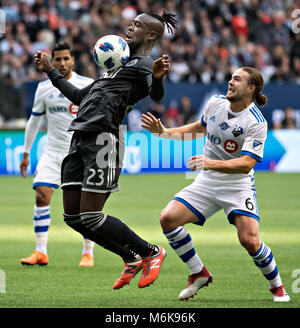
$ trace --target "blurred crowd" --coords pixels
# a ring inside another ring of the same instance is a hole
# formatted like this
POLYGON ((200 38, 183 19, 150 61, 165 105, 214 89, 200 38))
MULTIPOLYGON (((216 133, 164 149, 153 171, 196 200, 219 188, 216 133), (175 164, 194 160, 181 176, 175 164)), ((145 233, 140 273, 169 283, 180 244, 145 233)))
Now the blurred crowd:
MULTIPOLYGON (((167 31, 161 43, 155 46, 152 52, 153 59, 164 53, 169 54, 172 60, 172 69, 167 77, 170 82, 187 81, 191 83, 201 82, 207 84, 213 81, 221 83, 228 80, 232 72, 239 66, 254 66, 262 72, 266 83, 271 81, 300 83, 300 34, 298 30, 297 17, 292 15, 300 5, 300 0, 169 0, 165 1, 153 0, 25 0, 0 0, 1 9, 5 13, 6 21, 5 33, 0 35, 0 100, 5 94, 5 101, 1 100, 0 121, 15 117, 24 117, 24 82, 42 80, 46 77, 36 70, 33 60, 33 55, 38 49, 50 50, 57 41, 64 40, 70 43, 74 51, 76 62, 76 71, 80 74, 94 78, 99 77, 100 70, 94 63, 91 51, 97 39, 106 34, 117 34, 123 36, 132 19, 141 12, 150 11, 161 14, 163 8, 176 14, 178 19, 178 28, 173 35, 167 31), (15 109, 12 114, 12 104, 15 109)), ((174 112, 170 103, 169 114, 164 112, 165 120, 174 124, 174 112)), ((185 113, 181 112, 176 121, 183 122, 185 113)), ((182 104, 178 107, 183 108, 182 104)))

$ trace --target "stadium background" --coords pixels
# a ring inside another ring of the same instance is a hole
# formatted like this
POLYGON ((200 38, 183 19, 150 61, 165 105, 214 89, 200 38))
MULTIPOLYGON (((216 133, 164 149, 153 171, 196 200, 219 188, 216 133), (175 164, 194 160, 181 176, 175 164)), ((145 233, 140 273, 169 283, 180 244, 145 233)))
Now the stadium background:
MULTIPOLYGON (((17 262, 33 246, 33 232, 29 222, 34 199, 30 178, 25 180, 19 177, 19 165, 23 150, 24 130, 29 117, 37 83, 45 79, 45 75, 37 71, 33 62, 33 55, 38 49, 50 50, 56 41, 63 39, 72 44, 76 61, 75 72, 95 79, 101 72, 92 60, 91 49, 98 38, 107 34, 118 34, 122 36, 132 18, 144 11, 160 12, 163 7, 178 14, 179 27, 174 36, 166 32, 162 42, 153 49, 152 55, 154 59, 165 53, 171 56, 172 68, 165 82, 166 88, 165 96, 160 104, 153 103, 149 98, 139 102, 124 121, 127 128, 128 157, 123 173, 170 173, 165 175, 137 175, 120 177, 128 191, 135 197, 137 191, 145 195, 139 204, 144 207, 145 224, 136 214, 128 221, 143 233, 146 226, 150 239, 161 241, 159 224, 153 219, 176 191, 188 182, 183 174, 175 176, 171 173, 186 172, 182 156, 200 152, 194 142, 183 145, 182 153, 174 151, 178 145, 160 145, 153 154, 151 135, 140 128, 139 120, 140 114, 149 111, 161 119, 167 127, 177 126, 199 118, 206 100, 213 94, 224 93, 231 74, 239 66, 252 66, 261 70, 265 80, 265 92, 269 99, 267 106, 261 109, 268 122, 269 128, 264 162, 256 166, 257 171, 268 171, 256 174, 262 197, 266 202, 261 203, 262 213, 267 217, 265 227, 277 253, 281 250, 286 268, 283 274, 288 281, 287 289, 291 293, 291 272, 299 266, 299 217, 299 193, 300 173, 300 107, 299 103, 300 63, 300 37, 297 12, 300 2, 296 0, 191 0, 187 1, 175 0, 161 1, 139 0, 135 1, 67 0, 62 1, 46 0, 0 1, 0 17, 5 17, 5 33, 0 33, 0 174, 1 190, 7 190, 0 207, 2 224, 0 266, 10 278, 29 280, 39 275, 33 272, 21 272, 17 262), (150 209, 147 199, 157 203, 154 209, 150 209), (161 187, 161 197, 154 191, 158 183, 161 187), (153 169, 151 154, 158 158, 153 169), (282 216, 288 216, 291 220, 287 223, 282 222, 282 216), (17 199, 22 200, 21 205, 16 206, 17 199), (291 173, 274 174, 274 171, 291 173), (7 249, 7 245, 11 240, 13 244, 7 249)), ((6 301, 0 298, 0 306, 19 307, 46 306, 90 306, 89 301, 64 303, 54 298, 50 301, 33 292, 34 284, 30 284, 30 296, 24 293, 16 300, 17 291, 21 286, 14 282, 13 287, 7 283, 6 301)), ((53 245, 65 242, 80 248, 79 241, 61 222, 61 195, 59 190, 53 201, 54 212, 57 217, 50 229, 50 234, 62 233, 65 239, 53 237, 53 245)), ((208 227, 207 237, 203 234, 200 239, 195 238, 197 245, 206 240, 211 250, 222 250, 216 236, 232 250, 236 245, 235 236, 226 238, 223 234, 229 231, 217 222, 208 227)), ((35 142, 31 154, 30 173, 34 173, 35 167, 46 140, 46 120, 35 142)), ((256 298, 251 296, 243 303, 225 302, 212 302, 207 291, 204 298, 210 307, 235 306, 254 307, 256 298)), ((109 295, 110 289, 103 293, 111 300, 98 306, 155 306, 155 303, 122 303, 122 296, 118 302, 109 295)), ((125 216, 130 217, 132 212, 123 197, 120 192, 120 201, 125 209, 125 216)), ((119 203, 112 200, 111 209, 123 217, 124 211, 119 212, 119 203)), ((165 303, 160 306, 179 306, 176 302, 171 303, 162 296, 165 303)), ((111 269, 118 270, 120 263, 114 258, 111 269)), ((299 296, 294 292, 296 300, 290 306, 299 307, 299 296)), ((211 255, 221 260, 225 254, 216 252, 211 255)), ((271 306, 268 302, 255 303, 258 307, 271 306)), ((99 258, 110 260, 103 252, 99 251, 99 258)), ((52 246, 52 253, 58 253, 59 246, 52 246)), ((179 262, 171 254, 169 261, 179 262)), ((233 279, 238 280, 239 276, 238 270, 233 279)), ((258 276, 254 267, 252 276, 258 276)), ((190 302, 188 306, 200 306, 190 302)), ((225 290, 231 291, 227 284, 225 290)), ((219 299, 218 294, 211 294, 219 299)), ((95 279, 94 272, 90 278, 95 279)))

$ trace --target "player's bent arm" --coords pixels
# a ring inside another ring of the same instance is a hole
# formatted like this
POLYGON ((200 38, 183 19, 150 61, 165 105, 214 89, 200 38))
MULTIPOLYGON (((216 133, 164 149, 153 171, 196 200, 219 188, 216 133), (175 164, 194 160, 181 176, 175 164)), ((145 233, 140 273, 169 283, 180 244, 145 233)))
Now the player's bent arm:
POLYGON ((151 98, 155 101, 158 102, 163 98, 164 94, 164 90, 163 79, 161 78, 158 79, 153 76, 152 77, 152 86, 150 94, 151 98))
POLYGON ((29 119, 26 126, 25 131, 24 151, 24 154, 29 154, 31 150, 33 143, 39 130, 40 125, 42 121, 43 115, 40 115, 36 116, 33 114, 32 114, 29 119))
POLYGON ((47 73, 49 78, 54 86, 61 91, 64 96, 70 100, 74 104, 79 106, 82 100, 88 93, 90 89, 92 84, 89 85, 81 89, 76 87, 67 80, 65 79, 63 75, 59 73, 56 69, 55 69, 47 73))
POLYGON ((40 115, 36 116, 32 115, 31 116, 26 126, 25 132, 24 151, 20 166, 21 175, 26 178, 27 172, 27 168, 29 164, 29 155, 34 141, 36 136, 39 129, 40 124, 42 120, 42 116, 40 115))
POLYGON ((252 170, 255 165, 257 161, 253 158, 247 155, 246 155, 241 156, 241 157, 229 160, 213 160, 206 158, 204 160, 204 170, 212 170, 224 173, 235 174, 240 174, 242 173, 247 174, 252 170))

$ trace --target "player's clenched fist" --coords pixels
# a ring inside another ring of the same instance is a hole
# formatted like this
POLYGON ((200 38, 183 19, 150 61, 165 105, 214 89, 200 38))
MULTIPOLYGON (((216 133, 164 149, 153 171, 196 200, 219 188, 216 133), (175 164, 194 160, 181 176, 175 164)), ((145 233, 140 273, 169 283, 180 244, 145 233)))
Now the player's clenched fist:
POLYGON ((46 73, 48 73, 55 68, 53 66, 50 62, 49 57, 49 56, 46 52, 42 51, 37 51, 34 57, 35 62, 38 69, 46 73))
POLYGON ((189 160, 187 166, 191 171, 200 170, 209 170, 211 167, 212 160, 202 155, 197 155, 199 156, 192 156, 189 160))
POLYGON ((27 169, 29 165, 29 157, 28 153, 24 153, 23 156, 22 161, 21 159, 20 167, 21 175, 24 177, 28 176, 27 175, 27 169))
POLYGON ((168 73, 171 67, 170 61, 168 55, 163 55, 163 56, 154 61, 153 70, 154 77, 158 79, 162 78, 162 77, 168 73))

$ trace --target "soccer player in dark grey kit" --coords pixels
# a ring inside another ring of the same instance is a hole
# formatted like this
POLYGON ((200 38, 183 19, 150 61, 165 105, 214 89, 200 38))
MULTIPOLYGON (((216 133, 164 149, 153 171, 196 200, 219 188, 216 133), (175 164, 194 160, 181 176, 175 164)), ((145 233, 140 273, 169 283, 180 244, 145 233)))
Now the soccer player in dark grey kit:
POLYGON ((58 88, 66 97, 79 106, 77 118, 72 121, 69 130, 74 131, 69 153, 62 165, 62 181, 64 212, 64 220, 72 228, 101 246, 121 256, 124 262, 124 268, 120 278, 115 282, 113 289, 119 289, 126 285, 143 268, 142 275, 138 284, 139 288, 147 287, 156 280, 166 253, 162 247, 150 244, 138 236, 126 225, 120 220, 102 212, 103 207, 110 193, 118 190, 118 180, 121 170, 122 154, 118 152, 119 144, 123 142, 119 136, 119 127, 126 112, 131 108, 141 99, 149 95, 158 102, 163 96, 164 92, 162 77, 168 72, 170 65, 168 56, 164 55, 154 62, 150 56, 151 50, 156 43, 162 38, 165 26, 172 31, 176 26, 176 19, 174 14, 164 12, 161 16, 151 13, 144 13, 137 16, 128 28, 125 39, 130 49, 130 57, 128 62, 118 70, 110 72, 87 87, 79 89, 70 84, 50 63, 47 54, 43 52, 36 52, 35 61, 38 68, 47 73, 54 86, 58 88))

